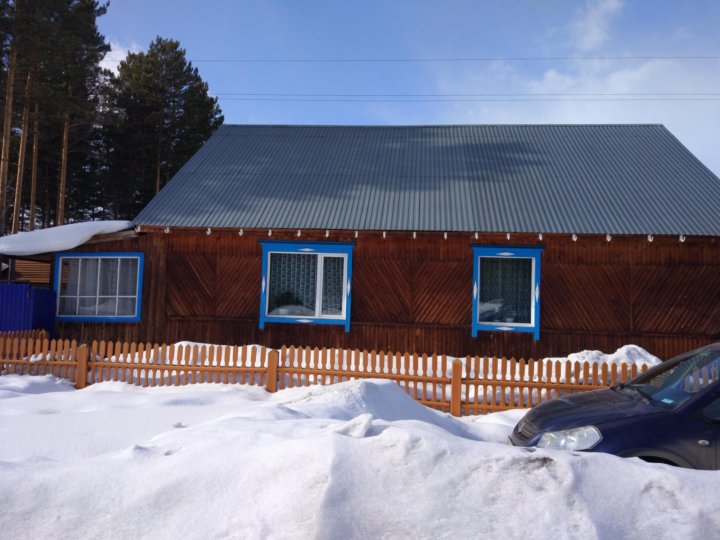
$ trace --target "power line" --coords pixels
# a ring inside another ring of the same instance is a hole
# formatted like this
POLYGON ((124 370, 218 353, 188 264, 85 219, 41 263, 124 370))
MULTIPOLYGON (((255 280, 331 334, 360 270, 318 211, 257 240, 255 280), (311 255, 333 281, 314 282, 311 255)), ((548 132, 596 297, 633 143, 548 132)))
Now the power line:
POLYGON ((284 93, 262 92, 221 92, 213 94, 218 96, 298 98, 432 98, 497 97, 618 97, 713 97, 720 96, 720 92, 654 92, 642 93, 638 92, 592 93, 474 93, 418 94, 402 93, 388 94, 374 93, 370 94, 354 93, 284 93))
POLYGON ((439 58, 203 58, 191 59, 195 62, 214 63, 440 63, 485 62, 499 61, 520 62, 567 61, 595 61, 618 60, 626 61, 635 60, 670 60, 693 61, 703 61, 720 60, 720 56, 706 55, 681 55, 671 56, 593 56, 527 57, 461 57, 439 58))
POLYGON ((370 99, 346 98, 284 98, 272 97, 268 98, 258 97, 226 97, 223 101, 285 102, 312 102, 325 103, 329 102, 382 103, 386 102, 399 103, 428 102, 446 103, 451 102, 650 102, 655 101, 659 102, 674 101, 678 102, 682 101, 705 102, 720 101, 720 97, 712 98, 675 98, 671 97, 659 98, 555 98, 542 98, 538 99, 524 98, 478 98, 456 99, 425 99, 419 98, 397 99, 390 98, 370 99))

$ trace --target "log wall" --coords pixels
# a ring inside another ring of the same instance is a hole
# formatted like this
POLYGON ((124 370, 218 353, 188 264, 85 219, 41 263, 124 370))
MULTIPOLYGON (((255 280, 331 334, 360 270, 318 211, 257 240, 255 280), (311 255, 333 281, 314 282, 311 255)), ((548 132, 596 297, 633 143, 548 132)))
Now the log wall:
MULTIPOLYGON (((410 351, 422 354, 483 355, 526 357, 562 356, 584 349, 598 349, 608 352, 632 342, 663 358, 720 339, 720 239, 696 237, 681 243, 677 237, 625 237, 585 236, 573 241, 569 235, 513 235, 509 241, 504 235, 449 234, 446 240, 442 233, 398 233, 360 232, 358 238, 351 232, 302 231, 301 241, 354 241, 351 329, 347 334, 341 326, 285 324, 269 323, 264 331, 258 330, 261 262, 260 239, 268 239, 268 231, 220 231, 176 230, 166 233, 159 229, 140 233, 138 237, 81 246, 77 251, 141 251, 145 253, 142 322, 135 324, 101 323, 57 323, 58 337, 81 339, 169 342, 188 340, 225 344, 258 343, 272 348, 287 345, 410 351), (471 304, 472 244, 505 245, 539 245, 543 247, 541 285, 541 335, 536 343, 530 334, 481 332, 477 339, 471 338, 471 304)), ((272 231, 272 239, 297 240, 296 231, 272 231)))

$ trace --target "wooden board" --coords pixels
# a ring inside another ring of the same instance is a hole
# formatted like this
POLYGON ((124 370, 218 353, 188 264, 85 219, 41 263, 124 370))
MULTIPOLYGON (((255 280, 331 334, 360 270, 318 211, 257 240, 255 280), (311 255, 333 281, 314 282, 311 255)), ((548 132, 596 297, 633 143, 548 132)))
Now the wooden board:
POLYGON ((277 347, 286 345, 395 350, 463 356, 467 354, 525 357, 561 356, 584 349, 600 349, 610 353, 620 346, 633 342, 664 358, 720 339, 720 244, 716 238, 692 238, 681 244, 677 237, 613 237, 609 243, 604 236, 581 237, 574 241, 567 235, 519 235, 489 234, 449 233, 446 240, 442 233, 387 233, 384 239, 381 231, 340 232, 302 231, 301 241, 355 241, 353 276, 351 330, 347 334, 341 326, 269 324, 263 332, 257 328, 260 292, 260 239, 298 240, 296 231, 243 231, 242 237, 238 231, 173 230, 169 235, 158 229, 135 238, 78 247, 77 251, 144 251, 145 257, 142 322, 137 324, 57 323, 58 337, 163 342, 190 340, 232 344, 255 343, 277 347), (481 333, 475 340, 470 336, 472 244, 503 245, 538 245, 543 247, 541 286, 541 338, 536 343, 529 334, 481 333))

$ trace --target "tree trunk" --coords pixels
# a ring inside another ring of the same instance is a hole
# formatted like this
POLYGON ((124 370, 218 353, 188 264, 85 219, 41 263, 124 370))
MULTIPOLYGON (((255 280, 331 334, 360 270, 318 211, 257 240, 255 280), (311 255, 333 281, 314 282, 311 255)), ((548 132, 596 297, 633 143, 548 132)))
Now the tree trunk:
POLYGON ((32 71, 29 71, 27 76, 24 94, 23 113, 20 144, 18 154, 16 181, 13 214, 11 230, 12 234, 18 233, 22 201, 22 195, 25 164, 25 158, 29 127, 30 105, 30 95, 32 83, 32 71))
POLYGON ((162 136, 161 132, 158 136, 157 150, 156 155, 156 179, 155 194, 159 193, 160 189, 161 177, 161 156, 162 136))
POLYGON ((14 39, 10 55, 7 74, 6 85, 6 92, 2 141, 2 148, 0 151, 0 236, 5 233, 6 206, 7 204, 7 187, 12 118, 14 81, 17 61, 17 51, 14 39))
POLYGON ((32 154, 31 177, 30 209, 29 226, 30 231, 34 230, 37 192, 38 153, 39 151, 39 106, 36 101, 34 110, 33 127, 33 141, 32 154))
POLYGON ((64 111, 64 118, 62 142, 61 161, 59 180, 55 225, 63 225, 65 220, 65 193, 67 176, 68 160, 69 129, 70 119, 69 110, 64 111))
POLYGON ((49 180, 50 171, 46 163, 44 169, 44 176, 46 180, 44 192, 44 199, 42 224, 42 228, 48 228, 50 225, 50 220, 52 212, 51 199, 49 180))

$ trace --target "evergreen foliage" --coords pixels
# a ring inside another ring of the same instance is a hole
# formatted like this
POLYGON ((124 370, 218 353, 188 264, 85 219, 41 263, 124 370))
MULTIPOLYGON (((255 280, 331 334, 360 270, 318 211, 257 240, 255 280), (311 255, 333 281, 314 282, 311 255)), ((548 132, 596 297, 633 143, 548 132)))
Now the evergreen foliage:
POLYGON ((200 147, 223 120, 216 98, 208 96, 208 86, 185 56, 185 52, 177 41, 158 37, 151 43, 147 52, 131 53, 120 63, 117 76, 112 77, 111 90, 111 102, 116 114, 116 120, 110 128, 108 140, 112 153, 109 184, 112 195, 111 207, 115 218, 132 218, 200 147))
POLYGON ((108 3, 97 0, 0 0, 0 105, 7 130, 0 129, 6 159, 0 170, 0 233, 90 219, 132 218, 221 124, 223 119, 216 98, 208 96, 208 88, 177 41, 157 37, 146 52, 130 53, 114 74, 100 66, 110 47, 97 28, 97 20, 108 10, 108 3))

